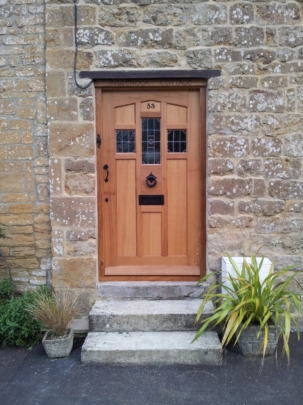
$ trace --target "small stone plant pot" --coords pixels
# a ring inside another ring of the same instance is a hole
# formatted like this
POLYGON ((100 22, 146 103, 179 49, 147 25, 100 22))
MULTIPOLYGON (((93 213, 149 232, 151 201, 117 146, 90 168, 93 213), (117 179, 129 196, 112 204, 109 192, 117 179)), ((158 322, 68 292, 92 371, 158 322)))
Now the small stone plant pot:
MULTIPOLYGON (((239 336, 238 344, 240 348, 243 355, 248 357, 263 356, 263 351, 262 344, 264 336, 264 331, 261 332, 259 337, 257 337, 260 327, 261 326, 250 324, 246 329, 242 331, 240 338, 239 336)), ((276 349, 279 337, 279 329, 274 325, 269 325, 268 342, 266 350, 265 356, 272 356, 276 349)))
POLYGON ((45 333, 45 334, 42 341, 42 344, 49 358, 57 358, 68 357, 71 351, 73 344, 74 333, 73 329, 69 329, 68 332, 68 336, 61 338, 52 339, 48 339, 49 334, 53 331, 49 330, 45 333))

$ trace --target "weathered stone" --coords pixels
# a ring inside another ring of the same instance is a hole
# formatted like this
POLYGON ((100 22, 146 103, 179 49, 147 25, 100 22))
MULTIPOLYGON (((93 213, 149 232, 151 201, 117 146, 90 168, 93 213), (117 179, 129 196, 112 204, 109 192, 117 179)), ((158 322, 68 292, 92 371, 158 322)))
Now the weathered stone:
MULTIPOLYGON (((233 256, 245 256, 245 251, 248 247, 245 245, 245 241, 247 241, 247 231, 245 230, 236 229, 231 232, 227 229, 220 230, 216 229, 210 229, 208 233, 208 251, 210 256, 219 256, 220 258, 225 255, 225 252, 227 252, 233 256)), ((221 259, 218 266, 217 270, 221 270, 221 259)))
POLYGON ((78 121, 78 107, 76 99, 68 98, 70 99, 52 99, 48 100, 48 119, 56 121, 78 121))
POLYGON ((79 45, 85 46, 91 48, 92 46, 105 45, 112 45, 114 42, 114 37, 113 33, 109 31, 102 28, 96 27, 84 27, 82 28, 77 30, 77 41, 79 45))
POLYGON ((200 45, 204 46, 225 45, 231 45, 232 41, 232 29, 228 27, 223 27, 217 26, 219 27, 210 27, 198 29, 198 34, 201 40, 200 45))
POLYGON ((4 162, 0 162, 0 186, 1 192, 22 192, 26 190, 24 190, 23 175, 23 164, 15 162, 14 163, 4 162))
POLYGON ((303 214, 303 201, 295 200, 293 201, 287 201, 286 204, 286 210, 288 213, 299 214, 303 214))
POLYGON ((224 175, 228 174, 233 173, 234 166, 232 162, 228 159, 209 159, 208 165, 210 174, 220 175, 224 175))
POLYGON ((282 91, 274 91, 258 90, 254 90, 250 92, 250 99, 249 103, 250 111, 255 112, 271 112, 280 113, 285 111, 285 93, 282 91))
POLYGON ((301 13, 299 6, 295 3, 281 4, 272 2, 270 5, 257 5, 256 10, 256 22, 261 25, 285 25, 298 24, 302 18, 301 13))
POLYGON ((53 226, 87 226, 92 227, 95 223, 96 208, 95 203, 95 199, 86 197, 73 197, 63 198, 53 197, 51 200, 51 211, 50 215, 52 222, 53 226))
POLYGON ((225 202, 221 200, 211 200, 210 203, 210 214, 213 215, 217 214, 224 215, 234 215, 235 213, 235 203, 231 201, 227 202, 225 202))
POLYGON ((254 138, 251 143, 251 149, 255 157, 256 156, 277 156, 281 155, 281 150, 282 142, 280 139, 276 138, 254 138))
MULTIPOLYGON (((13 225, 22 225, 20 226, 32 224, 33 220, 33 218, 31 214, 16 214, 14 215, 8 215, 10 216, 4 215, 0 215, 0 223, 10 226, 13 225)), ((8 247, 9 239, 9 238, 7 238, 3 240, 0 242, 8 247)), ((17 244, 17 241, 14 236, 14 243, 16 242, 17 244)), ((25 240, 28 240, 28 237, 26 237, 25 240)), ((23 237, 22 235, 19 237, 23 237)))
POLYGON ((216 61, 221 62, 235 62, 240 61, 242 60, 242 56, 240 51, 236 50, 232 50, 228 48, 220 48, 214 50, 214 57, 216 61))
POLYGON ((95 241, 75 241, 77 242, 67 243, 66 248, 66 252, 68 256, 74 257, 78 257, 95 255, 96 253, 96 245, 95 241))
POLYGON ((117 32, 117 39, 118 45, 122 46, 131 47, 136 47, 140 48, 144 47, 149 48, 168 48, 172 46, 173 40, 173 29, 171 28, 166 29, 154 28, 143 28, 138 30, 122 31, 122 30, 117 32))
POLYGON ((177 49, 185 50, 189 48, 199 46, 200 44, 200 40, 197 34, 197 30, 193 28, 187 28, 183 29, 179 29, 175 30, 174 34, 175 36, 175 43, 174 47, 177 49))
POLYGON ((85 160, 80 159, 76 160, 68 159, 65 160, 65 171, 70 172, 81 172, 85 174, 90 173, 94 173, 95 171, 95 166, 93 158, 85 159, 85 160))
POLYGON ((285 158, 287 159, 275 158, 271 158, 269 159, 265 159, 264 164, 264 176, 266 177, 286 179, 292 178, 295 179, 299 178, 301 174, 301 169, 302 167, 300 159, 293 159, 285 158))
POLYGON ((264 195, 265 187, 263 180, 253 179, 247 179, 229 178, 219 179, 211 178, 209 184, 209 194, 212 196, 224 196, 228 198, 235 198, 247 196, 251 195, 257 197, 264 195))
POLYGON ((303 182, 292 181, 280 180, 269 181, 269 194, 274 198, 282 199, 286 200, 288 199, 292 200, 297 199, 302 199, 303 197, 303 182))
POLYGON ((247 115, 243 114, 224 115, 220 114, 213 113, 209 118, 208 128, 209 134, 216 134, 229 135, 234 133, 236 134, 247 135, 259 133, 258 132, 260 125, 260 117, 254 114, 247 115))
MULTIPOLYGON (((68 75, 67 78, 67 94, 70 96, 74 96, 82 98, 89 97, 93 96, 93 86, 90 86, 84 89, 81 89, 75 84, 73 75, 68 75)), ((78 78, 77 80, 79 84, 83 86, 87 85, 90 81, 86 79, 80 79, 78 78)))
POLYGON ((139 26, 140 21, 141 11, 138 7, 127 5, 121 5, 121 6, 109 8, 110 7, 99 6, 98 10, 99 14, 99 23, 101 26, 120 27, 135 26, 139 26))
POLYGON ((276 52, 271 50, 261 48, 259 49, 254 49, 246 51, 244 51, 244 55, 243 59, 252 61, 254 62, 259 61, 265 64, 271 63, 271 62, 275 60, 276 56, 276 52))
POLYGON ((88 230, 84 230, 80 228, 78 229, 68 230, 66 233, 66 239, 69 241, 87 241, 90 237, 89 232, 88 230))
POLYGON ((285 27, 281 28, 278 30, 279 38, 279 45, 282 46, 296 47, 302 45, 303 45, 303 27, 301 26, 298 26, 294 27, 285 27))
POLYGON ((80 102, 79 109, 80 115, 83 121, 93 121, 94 119, 94 109, 93 100, 90 98, 86 98, 80 102))
POLYGON ((295 232, 299 232, 303 230, 303 219, 292 219, 280 220, 282 219, 277 217, 271 218, 263 218, 261 217, 257 219, 256 232, 259 233, 277 233, 279 234, 295 232))
POLYGON ((252 201, 239 201, 238 205, 238 209, 240 213, 253 214, 259 216, 272 216, 280 213, 284 211, 285 206, 285 202, 280 200, 268 200, 259 199, 252 201))
POLYGON ((20 203, 18 204, 11 204, 9 207, 9 212, 15 214, 19 214, 30 213, 34 212, 34 208, 33 204, 29 203, 20 203))
POLYGON ((236 27, 235 30, 235 34, 234 45, 240 47, 257 47, 255 46, 263 45, 265 40, 264 29, 260 27, 257 27, 253 26, 251 27, 236 27))
POLYGON ((94 195, 95 187, 95 178, 94 176, 81 173, 67 173, 65 177, 65 190, 67 194, 72 195, 94 195))
POLYGON ((188 7, 184 7, 170 6, 169 8, 165 5, 158 5, 156 6, 152 5, 144 8, 143 21, 145 23, 154 25, 159 26, 177 26, 182 25, 187 23, 188 15, 187 17, 189 8, 188 7))
POLYGON ((273 115, 266 115, 263 117, 262 124, 263 125, 262 129, 265 135, 270 136, 283 135, 287 135, 292 132, 300 131, 303 127, 303 119, 300 115, 296 114, 291 114, 282 116, 277 114, 273 115))
POLYGON ((52 231, 52 237, 51 235, 52 245, 52 252, 53 256, 63 256, 64 252, 64 235, 62 230, 54 228, 52 231))
POLYGON ((46 78, 46 84, 47 92, 49 97, 62 97, 66 96, 65 80, 65 76, 64 72, 60 71, 51 71, 47 73, 46 78))
POLYGON ((211 137, 209 144, 209 148, 210 148, 209 152, 210 156, 215 157, 235 157, 237 158, 245 156, 249 153, 249 147, 248 140, 244 138, 230 137, 211 137))
POLYGON ((287 135, 284 139, 283 150, 283 154, 287 156, 296 157, 303 156, 303 136, 302 132, 297 134, 293 134, 287 135))
POLYGON ((203 69, 211 68, 212 66, 212 57, 211 50, 209 49, 201 48, 197 48, 195 49, 189 50, 185 52, 185 56, 187 57, 188 64, 189 64, 191 68, 196 69, 200 68, 203 69))
POLYGON ((284 236, 282 240, 282 246, 287 254, 301 254, 303 250, 303 238, 302 234, 298 233, 294 234, 292 234, 284 236))
MULTIPOLYGON (((303 111, 303 86, 298 86, 297 91, 297 95, 298 103, 297 101, 298 112, 302 113, 303 111)), ((303 63, 302 64, 303 66, 303 63)))
POLYGON ((277 59, 281 62, 286 62, 291 61, 293 60, 295 55, 295 51, 293 49, 287 48, 281 48, 276 51, 277 59))
MULTIPOLYGON (((295 112, 296 108, 296 93, 295 89, 287 89, 286 94, 286 111, 288 111, 295 112)), ((299 112, 300 110, 300 102, 299 100, 298 107, 299 112)), ((303 110, 303 101, 302 103, 302 112, 303 110)))
POLYGON ((261 172, 262 163, 260 159, 241 159, 238 164, 237 167, 237 171, 239 176, 258 176, 262 173, 261 172))
POLYGON ((61 159, 55 158, 51 158, 50 161, 49 185, 50 189, 50 193, 54 195, 57 194, 61 194, 62 192, 62 183, 61 176, 62 178, 61 169, 61 159))
MULTIPOLYGON (((46 55, 47 60, 50 67, 55 69, 59 68, 64 69, 72 69, 74 65, 74 51, 66 49, 62 50, 53 49, 51 50, 47 50, 46 55)), ((77 62, 77 69, 88 69, 93 61, 93 53, 86 51, 81 51, 81 49, 78 53, 77 62)))
MULTIPOLYGON (((46 22, 48 27, 59 27, 74 26, 74 10, 72 6, 61 6, 57 8, 49 8, 46 12, 46 22)), ((97 11, 95 7, 87 6, 83 6, 79 5, 78 8, 78 25, 95 25, 96 21, 96 11, 97 11)))
POLYGON ((113 67, 139 67, 144 65, 140 57, 140 56, 136 50, 126 49, 120 49, 118 50, 101 50, 95 51, 95 56, 96 58, 95 62, 95 66, 100 68, 113 67))
POLYGON ((156 51, 149 54, 148 59, 148 65, 151 67, 171 67, 175 66, 178 62, 178 58, 177 54, 171 52, 165 51, 156 51))
POLYGON ((49 200, 49 185, 47 184, 38 184, 37 187, 37 192, 38 200, 44 202, 49 200))
POLYGON ((55 258, 53 260, 52 279, 54 288, 58 287, 59 288, 80 288, 95 287, 96 279, 96 263, 95 259, 91 258, 55 258))
POLYGON ((62 123, 51 123, 50 128, 50 143, 49 147, 51 152, 53 156, 64 156, 71 157, 92 156, 94 149, 94 135, 94 129, 92 124, 76 124, 72 123, 68 124, 62 123))
POLYGON ((254 12, 253 7, 251 4, 243 3, 238 3, 231 6, 230 9, 229 16, 230 14, 230 23, 235 25, 246 24, 250 24, 253 22, 254 16, 254 12))
POLYGON ((228 82, 229 83, 229 87, 243 88, 250 89, 258 86, 258 77, 250 76, 233 76, 235 77, 231 77, 228 82))
POLYGON ((224 67, 224 71, 229 75, 253 75, 258 73, 256 67, 255 63, 247 62, 245 63, 229 63, 223 66, 224 67))
POLYGON ((237 92, 233 90, 228 91, 221 91, 211 92, 209 98, 209 109, 214 112, 224 111, 235 112, 247 112, 247 102, 246 95, 240 92, 237 92))
POLYGON ((288 84, 287 77, 283 76, 268 76, 261 78, 260 83, 262 87, 267 88, 277 88, 286 87, 288 84))
POLYGON ((191 22, 195 25, 214 25, 223 24, 227 22, 227 8, 225 5, 209 4, 202 4, 198 5, 194 5, 192 9, 190 15, 191 22))
POLYGON ((253 222, 253 218, 252 217, 244 216, 239 216, 238 218, 232 219, 224 217, 218 216, 211 216, 209 219, 209 228, 247 228, 251 227, 253 222))

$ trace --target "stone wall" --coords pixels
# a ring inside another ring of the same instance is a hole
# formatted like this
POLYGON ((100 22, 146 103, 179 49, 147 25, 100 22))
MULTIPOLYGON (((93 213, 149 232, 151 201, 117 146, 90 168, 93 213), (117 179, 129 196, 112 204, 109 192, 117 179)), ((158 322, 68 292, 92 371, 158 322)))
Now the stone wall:
MULTIPOLYGON (((49 280, 49 272, 51 268, 51 257, 48 176, 48 151, 45 84, 45 33, 43 0, 0 0, 0 224, 8 238, 0 240, 1 249, 12 269, 12 273, 20 288, 30 289, 49 280)), ((0 260, 0 278, 7 277, 7 269, 0 260)))
MULTIPOLYGON (((208 136, 208 270, 220 269, 220 257, 227 251, 234 255, 243 254, 245 240, 247 251, 256 250, 263 245, 262 252, 275 260, 277 270, 294 262, 297 269, 303 269, 303 218, 303 186, 302 167, 303 145, 303 2, 294 0, 277 1, 249 0, 244 1, 154 0, 78 0, 78 70, 119 69, 222 69, 222 76, 208 81, 208 108, 207 130, 208 136)), ((46 77, 51 164, 50 169, 53 272, 53 283, 55 287, 85 288, 89 302, 93 300, 97 278, 96 221, 94 90, 92 86, 85 90, 78 89, 73 82, 74 34, 74 14, 72 0, 49 0, 46 5, 46 77)), ((12 7, 29 12, 12 18, 14 26, 4 26, 11 16, 2 18, 3 32, 1 49, 12 49, 6 56, 0 55, 7 76, 0 83, 12 83, 9 88, 22 93, 31 91, 37 104, 43 92, 41 75, 41 88, 31 84, 39 74, 25 78, 18 76, 19 69, 26 73, 30 67, 37 73, 39 64, 27 65, 32 58, 39 59, 39 44, 19 46, 27 42, 21 30, 41 29, 40 37, 36 32, 32 37, 43 39, 43 23, 34 25, 35 14, 28 0, 18 0, 27 4, 12 7), (27 17, 26 27, 18 27, 19 20, 27 17), (10 64, 16 59, 25 61, 23 66, 10 64), (20 43, 11 44, 12 37, 20 43)), ((16 167, 32 163, 36 182, 45 179, 41 157, 23 156, 29 145, 36 154, 41 153, 40 142, 45 132, 39 121, 41 108, 34 107, 35 118, 25 120, 18 116, 25 106, 19 106, 16 98, 1 97, 4 130, 14 133, 14 118, 31 123, 29 131, 35 138, 35 149, 30 144, 21 145, 23 131, 18 127, 18 145, 14 143, 0 147, 1 159, 21 157, 14 166, 20 178, 17 192, 29 198, 21 204, 31 204, 37 209, 42 206, 38 199, 39 184, 32 192, 16 167), (17 156, 11 153, 18 146, 17 156)), ((5 211, 1 218, 14 214, 2 193, 1 209, 5 211)), ((2 8, 8 10, 13 1, 2 8)), ((29 233, 31 238, 42 239, 29 233)))

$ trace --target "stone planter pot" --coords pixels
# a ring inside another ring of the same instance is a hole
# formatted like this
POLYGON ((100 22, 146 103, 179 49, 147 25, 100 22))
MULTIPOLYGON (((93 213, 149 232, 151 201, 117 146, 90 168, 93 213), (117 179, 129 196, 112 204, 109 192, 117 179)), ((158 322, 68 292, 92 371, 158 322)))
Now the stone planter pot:
MULTIPOLYGON (((264 335, 264 331, 261 332, 259 338, 257 337, 259 330, 259 325, 249 325, 246 329, 242 331, 240 338, 239 336, 238 344, 240 348, 243 355, 248 357, 263 356, 263 350, 261 347, 263 341, 264 335)), ((266 356, 272 356, 275 352, 278 341, 279 335, 279 329, 274 325, 269 325, 268 344, 266 350, 266 356)))
POLYGON ((45 334, 42 341, 42 344, 49 358, 57 358, 68 357, 71 351, 73 344, 74 333, 73 329, 69 329, 69 333, 67 337, 63 338, 52 339, 48 339, 48 335, 52 332, 49 329, 45 334))

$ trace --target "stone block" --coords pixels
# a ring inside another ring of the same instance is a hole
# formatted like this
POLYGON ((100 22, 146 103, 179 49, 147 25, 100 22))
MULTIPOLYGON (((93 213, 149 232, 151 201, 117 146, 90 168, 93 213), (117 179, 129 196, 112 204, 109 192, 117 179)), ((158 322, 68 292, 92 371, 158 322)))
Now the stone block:
POLYGON ((96 254, 96 242, 94 241, 77 241, 75 242, 70 242, 66 244, 66 252, 67 256, 74 257, 76 257, 91 256, 96 254))
POLYGON ((127 30, 121 30, 117 32, 117 41, 119 46, 126 47, 136 47, 140 48, 144 47, 149 48, 168 48, 172 47, 173 41, 173 29, 171 28, 166 29, 154 28, 141 28, 143 29, 125 31, 127 30))
POLYGON ((283 150, 283 154, 286 156, 295 157, 299 157, 303 156, 303 134, 299 133, 297 134, 293 134, 287 135, 284 139, 283 150))
POLYGON ((301 26, 289 27, 278 28, 279 45, 282 46, 295 47, 303 45, 303 29, 302 24, 301 26))
POLYGON ((286 210, 288 213, 295 214, 303 214, 303 201, 296 200, 292 200, 290 201, 286 201, 286 210))
MULTIPOLYGON (((14 104, 12 100, 0 100, 0 114, 3 115, 10 115, 14 114, 14 104)), ((1 87, 1 83, 0 81, 0 85, 1 87)))
POLYGON ((245 51, 244 52, 243 59, 245 60, 249 60, 253 62, 261 62, 265 64, 268 64, 272 62, 276 59, 276 52, 272 50, 269 50, 265 48, 259 48, 257 49, 253 49, 245 51))
POLYGON ((96 260, 92 258, 53 258, 52 279, 54 289, 55 288, 94 288, 96 284, 97 269, 96 260))
POLYGON ((233 157, 238 158, 243 157, 248 155, 249 151, 249 144, 247 139, 238 137, 224 137, 211 137, 209 144, 209 155, 212 157, 228 157, 232 158, 233 157))
POLYGON ((165 67, 173 67, 177 65, 178 63, 178 58, 177 54, 171 52, 165 51, 154 51, 148 55, 148 59, 147 61, 149 66, 152 67, 160 67, 158 68, 165 67))
POLYGON ((65 177, 65 190, 67 194, 72 195, 94 195, 95 193, 95 176, 93 175, 81 173, 67 173, 65 177))
POLYGON ((216 134, 229 135, 233 134, 247 135, 256 134, 259 132, 260 124, 260 118, 258 115, 252 114, 249 115, 243 114, 221 115, 223 114, 212 113, 208 118, 208 130, 210 134, 216 134))
POLYGON ((210 200, 210 214, 213 215, 217 214, 224 215, 234 215, 235 213, 235 203, 231 201, 226 202, 221 200, 210 200))
MULTIPOLYGON (((296 114, 290 114, 282 116, 277 114, 273 115, 269 114, 270 115, 264 115, 262 119, 262 129, 265 135, 269 136, 282 135, 286 135, 284 144, 287 144, 289 139, 294 135, 294 143, 295 141, 295 134, 290 133, 300 132, 303 128, 303 116, 296 114)), ((297 145, 299 146, 300 141, 297 145)))
POLYGON ((229 14, 230 19, 230 23, 234 25, 251 24, 254 20, 254 10, 252 5, 251 4, 243 3, 236 3, 230 7, 229 14))
MULTIPOLYGON (((303 111, 303 86, 298 86, 297 91, 297 102, 298 112, 302 113, 303 111)), ((303 63, 302 64, 303 66, 303 63)))
POLYGON ((48 139, 44 137, 38 137, 38 135, 35 139, 36 149, 36 156, 45 158, 49 158, 48 157, 49 150, 48 139))
POLYGON ((77 100, 73 98, 64 99, 60 99, 56 98, 56 99, 48 99, 48 105, 47 109, 48 113, 48 119, 55 121, 78 121, 78 107, 77 100))
POLYGON ((256 47, 264 44, 265 40, 264 28, 253 26, 250 27, 236 27, 235 30, 235 34, 234 45, 238 47, 256 47))
POLYGON ((302 168, 301 159, 279 158, 269 158, 264 160, 264 176, 269 178, 292 179, 296 179, 300 177, 302 168))
POLYGON ((99 15, 99 19, 98 21, 101 26, 118 27, 139 26, 140 24, 141 12, 140 8, 132 5, 126 4, 116 7, 111 7, 111 8, 104 6, 99 6, 98 11, 99 15))
POLYGON ((255 231, 258 233, 265 233, 269 234, 273 233, 280 234, 295 232, 301 232, 303 229, 303 220, 295 218, 296 219, 288 219, 282 220, 278 217, 273 217, 269 218, 259 217, 257 220, 255 231))
POLYGON ((274 180, 269 182, 269 194, 271 197, 280 199, 289 200, 302 199, 303 197, 303 182, 296 181, 278 180, 274 180))
POLYGON ((187 50, 188 48, 195 47, 201 45, 200 40, 200 39, 197 34, 197 29, 191 28, 184 28, 182 29, 175 29, 174 34, 175 37, 174 48, 182 50, 187 50))
POLYGON ((259 199, 251 201, 239 201, 238 206, 239 213, 252 214, 259 216, 271 216, 279 214, 284 211, 285 207, 285 202, 281 200, 270 200, 259 199))
POLYGON ((301 271, 303 270, 303 266, 302 257, 300 256, 291 255, 287 256, 287 255, 282 256, 278 255, 274 257, 275 269, 277 271, 282 270, 289 266, 294 265, 294 267, 291 271, 301 271))
POLYGON ((285 95, 284 91, 276 91, 256 90, 252 90, 250 93, 249 107, 251 112, 264 112, 281 113, 285 111, 285 95))
POLYGON ((190 20, 192 24, 197 25, 214 25, 223 24, 227 23, 227 6, 220 4, 201 4, 197 5, 194 5, 191 10, 190 15, 190 20))
MULTIPOLYGON (((65 27, 74 25, 74 8, 71 6, 61 6, 57 8, 49 8, 46 12, 46 23, 48 27, 65 27)), ((85 25, 96 25, 96 18, 97 14, 96 13, 97 9, 95 7, 87 6, 83 6, 79 5, 78 8, 78 26, 85 25)))
POLYGON ((95 51, 95 66, 99 68, 114 67, 143 67, 144 63, 140 55, 137 50, 125 49, 116 49, 114 50, 99 50, 95 51))
POLYGON ((286 253, 289 254, 301 254, 303 250, 303 238, 301 234, 299 233, 295 233, 297 234, 290 234, 283 236, 282 241, 282 246, 286 253))
POLYGON ((240 51, 227 48, 217 48, 219 49, 214 49, 214 57, 215 61, 220 62, 235 62, 242 61, 242 55, 240 51))
POLYGON ((295 50, 288 48, 279 48, 276 53, 277 55, 277 59, 281 62, 285 63, 286 62, 292 61, 294 59, 296 52, 295 54, 295 50))
POLYGON ((241 159, 238 164, 237 167, 237 172, 239 176, 258 176, 262 173, 261 172, 262 163, 260 159, 241 159))
POLYGON ((209 94, 209 110, 213 112, 220 112, 224 111, 231 112, 247 112, 247 101, 246 94, 241 92, 237 92, 233 90, 228 91, 214 91, 209 94))
POLYGON ((93 99, 91 98, 86 98, 80 101, 79 107, 80 117, 85 121, 94 121, 94 106, 93 99))
MULTIPOLYGON (((60 49, 52 49, 46 51, 46 59, 49 66, 53 69, 73 69, 74 63, 74 51, 67 49, 62 50, 60 49)), ((81 51, 81 49, 78 53, 77 62, 77 69, 89 69, 93 62, 93 53, 86 51, 81 51)))
POLYGON ((5 131, 1 131, 0 134, 0 141, 1 145, 13 144, 20 143, 20 135, 19 131, 13 130, 9 130, 5 131))
POLYGON ((10 226, 10 233, 13 234, 28 234, 33 233, 33 226, 29 225, 30 226, 10 226))
POLYGON ((253 217, 245 216, 240 216, 236 218, 232 219, 219 216, 214 216, 209 218, 209 228, 240 228, 238 229, 251 228, 253 225, 253 217))
POLYGON ((71 197, 65 198, 53 197, 51 200, 51 211, 50 215, 52 222, 53 226, 76 226, 91 227, 95 225, 96 207, 94 198, 82 197, 71 197))
MULTIPOLYGON (((286 94, 286 111, 296 112, 296 93, 295 89, 287 89, 286 94)), ((298 109, 299 111, 303 111, 303 102, 301 104, 299 100, 298 105, 298 109), (300 108, 301 106, 302 108, 300 108)))
POLYGON ((4 147, 0 147, 0 160, 6 160, 6 148, 4 147))
POLYGON ((65 97, 66 95, 65 73, 61 71, 51 71, 46 74, 46 83, 47 93, 48 97, 65 97))
POLYGON ((34 212, 34 205, 31 203, 21 203, 17 204, 11 204, 9 207, 9 212, 13 214, 19 214, 30 213, 34 212))
POLYGON ((74 157, 89 156, 93 155, 94 149, 94 128, 92 124, 76 124, 72 123, 68 124, 62 123, 50 123, 50 146, 49 144, 50 153, 54 156, 63 156, 74 157))
MULTIPOLYGON (((17 202, 15 203, 23 202, 27 202, 28 200, 28 195, 26 194, 22 194, 20 193, 16 194, 12 193, 14 194, 2 194, 2 201, 5 203, 10 203, 17 202)), ((0 164, 1 169, 3 166, 1 168, 1 163, 0 164)), ((2 184, 1 187, 2 189, 2 184)), ((0 172, 1 174, 1 170, 0 172)), ((19 167, 20 169, 20 166, 19 167)))
POLYGON ((68 172, 81 172, 85 174, 90 173, 95 173, 95 167, 94 158, 89 158, 87 159, 66 159, 65 162, 65 171, 68 172))
POLYGON ((211 178, 209 182, 209 196, 220 196, 230 198, 232 199, 251 195, 253 192, 253 183, 251 180, 247 180, 234 178, 229 178, 219 179, 211 178))
POLYGON ((223 176, 224 175, 233 173, 234 167, 234 166, 231 160, 227 159, 209 159, 208 164, 208 170, 210 174, 223 176))
POLYGON ((110 45, 114 44, 114 35, 111 31, 98 27, 84 27, 77 30, 77 41, 79 45, 85 46, 91 48, 92 46, 105 45, 110 45))
POLYGON ((38 200, 44 202, 48 201, 49 199, 49 184, 38 184, 37 187, 37 192, 38 200))
POLYGON ((254 156, 277 156, 281 155, 281 151, 282 143, 281 139, 272 137, 270 138, 254 138, 251 143, 251 149, 253 153, 254 156))
POLYGON ((232 44, 232 28, 219 26, 217 27, 211 27, 196 29, 198 33, 198 37, 200 38, 200 44, 201 46, 205 46, 226 45, 227 46, 232 44))
POLYGON ((268 88, 276 88, 278 89, 282 87, 286 87, 288 84, 288 82, 287 77, 283 76, 267 76, 261 78, 260 83, 261 87, 268 88))
POLYGON ((223 68, 224 72, 231 76, 236 75, 253 75, 258 74, 258 71, 255 63, 249 62, 238 62, 234 63, 229 63, 224 65, 223 68))
POLYGON ((299 24, 302 19, 302 11, 299 5, 295 3, 281 4, 273 2, 269 4, 263 4, 257 5, 256 10, 256 22, 260 25, 288 25, 299 24))
MULTIPOLYGON (((12 163, 8 162, 0 162, 0 188, 2 193, 8 193, 23 192, 25 191, 23 177, 23 163, 13 162, 12 163)), ((5 197, 3 197, 3 201, 5 202, 5 197)), ((8 196, 6 201, 7 203, 9 198, 8 196)), ((22 194, 20 197, 21 198, 22 194)))
POLYGON ((212 54, 210 49, 201 48, 197 48, 195 49, 189 50, 185 52, 185 55, 189 64, 191 68, 196 69, 205 69, 212 68, 212 54))
POLYGON ((65 255, 64 254, 64 234, 62 230, 60 229, 53 228, 52 231, 51 235, 52 249, 52 253, 54 257, 61 256, 65 255))
POLYGON ((258 77, 250 76, 233 76, 235 77, 231 77, 228 82, 230 88, 234 88, 232 87, 239 88, 250 89, 256 87, 258 87, 258 77))

